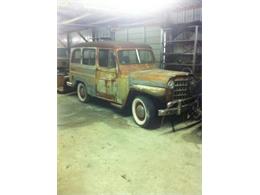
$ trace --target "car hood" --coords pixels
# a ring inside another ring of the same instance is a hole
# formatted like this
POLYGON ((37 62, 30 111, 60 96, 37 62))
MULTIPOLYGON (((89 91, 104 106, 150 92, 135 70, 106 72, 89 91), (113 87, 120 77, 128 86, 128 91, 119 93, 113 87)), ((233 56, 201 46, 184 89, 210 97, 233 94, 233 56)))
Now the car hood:
POLYGON ((158 87, 166 87, 168 82, 170 78, 173 78, 179 76, 187 76, 190 74, 186 72, 176 71, 172 71, 160 69, 153 69, 151 70, 145 70, 133 72, 129 75, 130 84, 135 85, 144 85, 158 87))

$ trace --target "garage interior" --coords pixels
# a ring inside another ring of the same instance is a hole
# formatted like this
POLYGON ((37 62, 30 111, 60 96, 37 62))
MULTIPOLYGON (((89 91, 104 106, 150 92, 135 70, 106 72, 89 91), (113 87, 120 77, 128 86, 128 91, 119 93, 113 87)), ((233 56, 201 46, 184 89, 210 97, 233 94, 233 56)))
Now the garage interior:
MULTIPOLYGON (((92 99, 89 103, 83 104, 78 101, 75 90, 65 93, 57 93, 58 113, 58 195, 104 194, 166 194, 197 195, 201 194, 201 181, 202 125, 201 120, 189 120, 184 117, 167 117, 160 123, 159 128, 151 130, 145 130, 136 125, 130 114, 124 112, 99 99, 92 99)), ((168 70, 189 72, 194 74, 197 78, 202 79, 202 0, 173 0, 166 6, 157 11, 149 10, 147 5, 147 11, 142 10, 131 13, 126 11, 130 4, 117 1, 122 9, 112 9, 114 4, 109 5, 106 1, 82 0, 78 1, 58 0, 57 25, 58 30, 57 43, 57 48, 66 48, 70 57, 70 48, 77 44, 88 42, 117 41, 140 43, 144 43, 151 46, 155 55, 155 61, 157 68, 168 70)), ((139 7, 138 1, 132 1, 132 7, 139 7)), ((69 69, 61 73, 68 74, 69 69)))

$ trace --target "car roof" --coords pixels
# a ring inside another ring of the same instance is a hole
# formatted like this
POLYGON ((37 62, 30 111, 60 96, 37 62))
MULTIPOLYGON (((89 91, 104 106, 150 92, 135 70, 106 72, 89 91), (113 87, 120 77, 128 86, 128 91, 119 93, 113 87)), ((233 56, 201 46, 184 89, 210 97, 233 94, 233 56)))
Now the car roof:
POLYGON ((102 41, 98 42, 89 42, 77 44, 73 46, 72 47, 72 48, 81 47, 90 47, 107 48, 139 48, 152 49, 148 44, 136 43, 130 42, 126 42, 108 41, 102 41))

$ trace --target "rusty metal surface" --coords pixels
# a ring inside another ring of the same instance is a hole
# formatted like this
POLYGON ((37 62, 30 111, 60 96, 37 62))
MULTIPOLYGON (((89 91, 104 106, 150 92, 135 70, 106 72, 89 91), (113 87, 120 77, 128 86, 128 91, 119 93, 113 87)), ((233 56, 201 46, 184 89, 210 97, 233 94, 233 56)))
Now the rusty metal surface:
POLYGON ((69 78, 67 75, 62 74, 58 74, 57 77, 57 91, 59 92, 63 92, 67 89, 66 82, 67 80, 68 82, 69 78))
POLYGON ((151 47, 149 45, 140 43, 124 42, 108 41, 104 41, 100 42, 90 42, 77 44, 72 46, 72 48, 79 47, 89 47, 106 48, 112 48, 116 49, 121 48, 142 48, 151 49, 151 47))
POLYGON ((131 86, 131 89, 133 89, 139 92, 151 95, 156 97, 160 97, 165 95, 166 88, 153 87, 144 85, 135 85, 131 86))
POLYGON ((135 72, 145 70, 149 70, 154 69, 155 66, 152 64, 131 64, 127 65, 119 65, 119 68, 120 74, 125 75, 127 75, 131 73, 131 72, 135 72))
POLYGON ((178 76, 188 76, 189 74, 190 73, 175 71, 171 71, 160 69, 152 69, 148 70, 138 71, 130 73, 130 78, 135 85, 134 81, 135 82, 144 82, 144 84, 146 84, 150 85, 146 82, 152 82, 149 84, 154 85, 152 86, 156 85, 159 87, 165 87, 165 85, 168 81, 170 78, 178 76))
POLYGON ((103 97, 103 98, 115 101, 116 91, 117 93, 116 78, 116 69, 108 70, 105 68, 99 68, 97 71, 96 78, 96 82, 97 96, 103 97))
POLYGON ((62 87, 63 89, 63 85, 65 80, 64 79, 64 75, 57 75, 57 88, 61 88, 62 87))

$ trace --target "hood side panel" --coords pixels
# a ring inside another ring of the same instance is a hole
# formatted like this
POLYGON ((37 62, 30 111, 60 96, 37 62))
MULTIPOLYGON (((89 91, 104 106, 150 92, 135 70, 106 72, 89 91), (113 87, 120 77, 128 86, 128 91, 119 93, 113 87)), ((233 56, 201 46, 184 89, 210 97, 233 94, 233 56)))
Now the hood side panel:
POLYGON ((153 70, 148 70, 138 71, 130 73, 129 80, 130 80, 130 84, 134 84, 145 85, 149 86, 160 87, 165 88, 169 79, 173 77, 182 76, 187 76, 190 74, 185 72, 171 71, 159 69, 151 69, 153 70))

